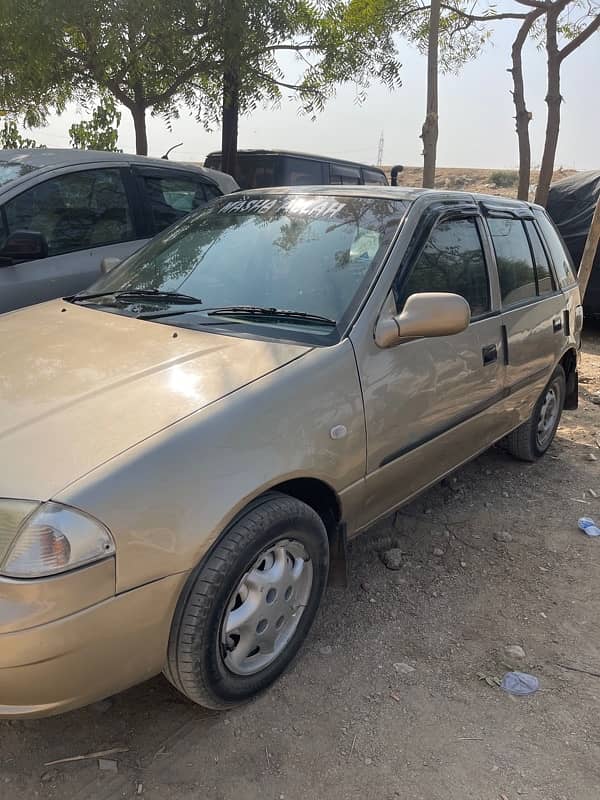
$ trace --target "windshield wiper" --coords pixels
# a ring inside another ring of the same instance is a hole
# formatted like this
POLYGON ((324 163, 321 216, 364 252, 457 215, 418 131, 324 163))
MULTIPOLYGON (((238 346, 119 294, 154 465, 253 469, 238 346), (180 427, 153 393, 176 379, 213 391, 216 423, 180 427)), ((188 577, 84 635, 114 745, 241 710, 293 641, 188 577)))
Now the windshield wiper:
POLYGON ((155 289, 129 289, 131 290, 109 291, 87 294, 82 294, 73 296, 65 299, 75 302, 80 302, 105 297, 114 297, 118 300, 144 300, 148 301, 161 300, 165 300, 173 304, 188 304, 193 305, 202 304, 203 301, 199 298, 175 291, 166 291, 155 289))
POLYGON ((208 309, 202 309, 203 312, 210 316, 253 316, 277 318, 294 319, 333 326, 337 326, 337 321, 328 317, 316 314, 306 312, 283 309, 253 306, 248 306, 241 305, 208 309))

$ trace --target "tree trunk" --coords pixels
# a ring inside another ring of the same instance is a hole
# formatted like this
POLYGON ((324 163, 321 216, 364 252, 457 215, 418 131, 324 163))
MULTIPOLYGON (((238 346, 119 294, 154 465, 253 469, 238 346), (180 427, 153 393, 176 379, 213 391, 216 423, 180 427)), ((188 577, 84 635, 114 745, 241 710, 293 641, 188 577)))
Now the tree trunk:
POLYGON ((237 149, 238 145, 238 125, 240 109, 241 75, 241 59, 240 52, 244 38, 245 8, 241 0, 222 0, 223 10, 222 50, 223 60, 222 133, 222 151, 221 170, 238 179, 237 149))
POLYGON ((519 159, 519 179, 517 196, 519 200, 529 200, 529 194, 531 163, 531 152, 529 132, 529 125, 532 117, 531 113, 527 110, 525 98, 522 59, 522 50, 534 22, 543 12, 538 9, 529 14, 521 26, 513 43, 511 52, 512 62, 512 68, 508 71, 512 73, 513 89, 512 95, 515 108, 516 131, 518 137, 519 159))
POLYGON ((148 147, 146 123, 146 108, 143 106, 134 106, 131 110, 133 118, 135 131, 136 145, 136 154, 145 156, 148 155, 148 147))
POLYGON ((231 175, 237 180, 238 175, 237 162, 239 103, 239 74, 234 70, 229 70, 224 73, 223 80, 222 130, 222 151, 221 170, 231 175))
POLYGON ((546 19, 547 80, 547 88, 546 101, 548 108, 544 147, 535 198, 536 203, 545 206, 554 170, 554 166, 559 134, 562 98, 560 92, 560 74, 561 62, 557 41, 558 9, 552 9, 547 12, 546 19))
POLYGON ((428 49, 427 80, 427 103, 426 116, 422 129, 421 137, 423 141, 423 176, 422 185, 426 188, 434 188, 438 132, 438 64, 439 32, 441 0, 432 0, 430 10, 428 49))

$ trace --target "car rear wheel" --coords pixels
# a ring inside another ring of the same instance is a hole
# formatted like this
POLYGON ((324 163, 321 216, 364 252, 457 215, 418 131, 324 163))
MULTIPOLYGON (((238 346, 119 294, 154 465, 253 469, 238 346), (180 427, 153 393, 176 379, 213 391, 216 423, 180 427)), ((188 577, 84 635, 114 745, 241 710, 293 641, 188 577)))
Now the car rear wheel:
POLYGON ((566 380, 563 368, 559 365, 555 370, 550 380, 539 399, 529 420, 507 436, 506 443, 508 451, 514 456, 522 460, 533 462, 542 456, 549 448, 553 440, 560 421, 565 400, 566 390, 566 380))
POLYGON ((322 520, 309 506, 289 496, 270 494, 252 508, 232 526, 190 582, 180 599, 172 626, 165 674, 175 687, 193 701, 208 708, 221 709, 242 703, 268 687, 290 664, 308 633, 316 615, 327 581, 329 554, 327 534, 322 520))

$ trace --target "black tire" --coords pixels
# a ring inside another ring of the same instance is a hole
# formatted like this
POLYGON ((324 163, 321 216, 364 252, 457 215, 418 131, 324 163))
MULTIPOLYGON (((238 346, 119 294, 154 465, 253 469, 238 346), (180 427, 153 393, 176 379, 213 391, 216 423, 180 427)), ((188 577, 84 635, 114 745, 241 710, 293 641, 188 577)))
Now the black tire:
POLYGON ((235 522, 188 583, 181 596, 172 624, 165 675, 177 689, 195 703, 211 709, 225 709, 245 702, 271 685, 283 672, 294 658, 312 626, 327 582, 329 563, 329 550, 327 533, 323 522, 313 509, 297 499, 284 495, 270 494, 235 522), (225 663, 226 655, 222 642, 222 627, 233 593, 256 560, 271 545, 289 539, 300 543, 308 555, 312 568, 312 583, 306 604, 291 638, 273 662, 253 675, 241 675, 231 672, 225 663))
POLYGON ((543 456, 550 446, 553 440, 560 421, 564 405, 566 393, 566 380, 564 371, 561 365, 558 365, 539 399, 529 420, 520 426, 507 436, 505 441, 507 450, 515 457, 524 461, 533 462, 543 456), (555 393, 557 405, 557 414, 545 436, 541 438, 538 430, 548 396, 551 391, 555 393))

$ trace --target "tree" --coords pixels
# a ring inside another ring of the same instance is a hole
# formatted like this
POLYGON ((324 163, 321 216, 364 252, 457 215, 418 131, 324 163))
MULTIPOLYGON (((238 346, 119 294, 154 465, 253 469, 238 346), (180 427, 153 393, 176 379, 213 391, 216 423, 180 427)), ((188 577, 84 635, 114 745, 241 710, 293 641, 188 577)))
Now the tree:
POLYGON ((72 146, 77 149, 88 149, 115 152, 122 152, 117 148, 118 128, 121 118, 121 113, 117 110, 112 96, 106 95, 94 111, 91 120, 84 120, 79 123, 74 123, 69 130, 72 146))
POLYGON ((176 116, 180 105, 196 106, 202 93, 198 78, 215 67, 206 23, 207 5, 193 0, 78 0, 33 0, 25 4, 18 0, 0 0, 0 55, 5 71, 0 80, 0 106, 21 113, 25 108, 30 117, 35 114, 37 124, 43 121, 50 109, 61 111, 69 100, 84 102, 107 93, 131 112, 134 121, 137 153, 148 154, 146 119, 148 110, 169 120, 176 116))
MULTIPOLYGON (((582 15, 574 22, 569 19, 568 12, 573 9, 577 13, 582 12, 581 4, 575 0, 548 0, 541 4, 545 12, 545 47, 547 55, 547 83, 546 102, 548 107, 544 147, 535 198, 535 202, 542 205, 546 204, 553 174, 560 127, 562 97, 560 88, 561 68, 565 59, 574 52, 600 28, 600 5, 589 2, 582 15), (566 41, 561 48, 559 44, 559 37, 566 41)), ((533 4, 536 0, 528 0, 528 4, 533 4)))
POLYGON ((210 26, 220 68, 219 78, 210 83, 200 117, 207 126, 222 120, 222 169, 235 175, 239 116, 252 111, 259 104, 280 102, 283 96, 290 93, 296 97, 303 111, 314 115, 334 92, 337 84, 351 80, 357 87, 357 101, 361 101, 371 80, 378 79, 391 88, 400 84, 400 67, 392 34, 381 11, 381 0, 220 0, 218 13, 212 14, 210 26), (290 78, 285 75, 279 59, 285 53, 295 55, 299 73, 290 78))
POLYGON ((431 188, 435 186, 435 173, 439 128, 438 105, 438 78, 440 72, 456 72, 470 59, 476 57, 489 33, 480 23, 489 21, 487 16, 473 14, 473 3, 462 0, 449 0, 445 2, 433 0, 428 4, 399 3, 395 0, 379 0, 383 15, 389 28, 398 32, 427 56, 427 92, 426 117, 420 133, 423 143, 423 186, 431 188))
POLYGON ((560 126, 560 111, 562 100, 560 89, 560 71, 563 60, 576 50, 600 28, 600 6, 596 0, 515 0, 520 7, 527 7, 527 11, 511 10, 497 14, 492 7, 480 16, 457 5, 441 6, 452 10, 456 16, 464 19, 467 26, 509 19, 522 21, 511 49, 511 72, 513 83, 513 100, 515 107, 516 130, 519 144, 519 175, 518 198, 528 200, 529 194, 531 163, 531 152, 529 130, 531 115, 526 106, 522 56, 522 50, 529 36, 534 36, 541 40, 547 53, 547 80, 546 101, 548 108, 544 148, 535 199, 540 204, 545 205, 553 173, 560 126), (574 14, 578 15, 574 20, 570 19, 574 14), (561 48, 559 38, 563 43, 561 48))
POLYGON ((137 153, 148 153, 146 122, 147 112, 164 116, 168 125, 182 106, 195 110, 199 120, 209 125, 224 118, 225 157, 231 161, 238 115, 251 110, 261 101, 279 101, 283 89, 296 91, 306 111, 320 107, 338 81, 353 80, 362 87, 377 76, 392 86, 399 84, 399 69, 391 34, 380 26, 379 0, 159 0, 32 0, 27 5, 18 0, 0 0, 0 56, 8 67, 0 82, 0 107, 19 109, 30 100, 30 110, 36 113, 38 125, 52 108, 61 110, 69 100, 85 101, 108 92, 133 115, 137 153), (285 51, 298 53, 304 71, 297 82, 287 83, 276 56, 285 51))
POLYGON ((529 197, 529 192, 531 168, 531 151, 529 131, 529 126, 532 116, 526 107, 522 58, 522 50, 534 24, 544 12, 540 9, 534 9, 525 16, 511 48, 512 67, 510 70, 513 82, 513 90, 512 94, 515 107, 515 117, 519 151, 519 177, 517 199, 528 201, 529 197))
POLYGON ((435 175, 438 133, 438 72, 439 34, 441 7, 441 0, 432 0, 430 9, 427 57, 427 93, 426 116, 422 129, 423 151, 423 160, 424 158, 422 185, 426 188, 435 188, 435 175))

